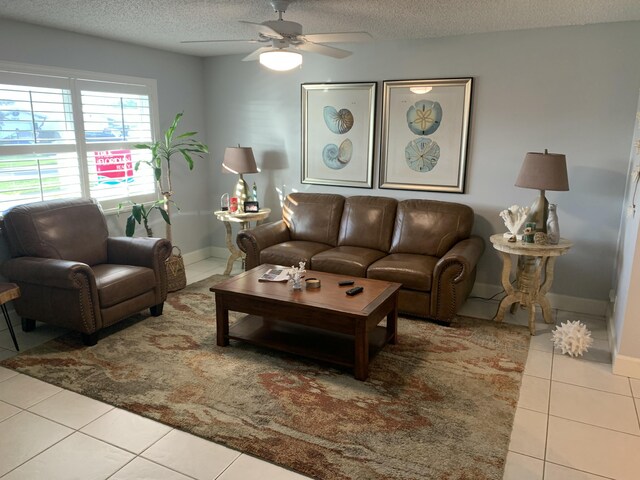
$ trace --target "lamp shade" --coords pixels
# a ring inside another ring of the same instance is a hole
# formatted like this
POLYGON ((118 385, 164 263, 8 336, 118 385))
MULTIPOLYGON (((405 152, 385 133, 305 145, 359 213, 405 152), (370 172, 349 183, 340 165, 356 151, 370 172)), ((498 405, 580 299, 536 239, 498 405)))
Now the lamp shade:
POLYGON ((562 191, 568 191, 569 187, 566 163, 566 158, 564 154, 548 153, 545 149, 545 153, 531 152, 527 153, 514 186, 541 190, 562 191))
POLYGON ((238 174, 253 173, 259 173, 251 147, 227 147, 225 150, 223 162, 223 169, 232 173, 238 174))
POLYGON ((299 53, 281 49, 264 52, 259 55, 259 63, 272 70, 281 71, 287 71, 302 65, 302 55, 299 53))

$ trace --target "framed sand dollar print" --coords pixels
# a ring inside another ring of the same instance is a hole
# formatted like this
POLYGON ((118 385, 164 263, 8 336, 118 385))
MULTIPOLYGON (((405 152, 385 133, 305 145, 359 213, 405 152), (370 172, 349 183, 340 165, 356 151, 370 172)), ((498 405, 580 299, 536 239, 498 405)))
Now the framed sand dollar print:
POLYGON ((472 77, 447 79, 384 81, 383 86, 382 139, 380 153, 380 171, 379 188, 415 190, 463 193, 467 159, 472 86, 472 77))

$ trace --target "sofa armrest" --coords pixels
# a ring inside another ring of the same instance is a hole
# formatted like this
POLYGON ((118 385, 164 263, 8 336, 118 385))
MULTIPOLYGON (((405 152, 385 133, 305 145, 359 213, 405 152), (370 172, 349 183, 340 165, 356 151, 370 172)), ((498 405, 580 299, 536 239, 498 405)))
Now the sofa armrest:
POLYGON ((124 265, 131 265, 147 267, 155 270, 161 266, 164 267, 164 263, 171 253, 172 246, 168 240, 161 238, 135 237, 108 237, 107 242, 107 251, 108 263, 124 265))
POLYGON ((285 242, 290 240, 290 233, 285 221, 281 220, 276 222, 260 225, 254 228, 240 231, 237 236, 236 242, 241 251, 246 254, 245 263, 245 270, 249 270, 260 265, 260 252, 270 246, 285 242))
POLYGON ((458 271, 457 275, 451 279, 455 283, 459 283, 468 275, 472 272, 484 250, 484 242, 482 238, 477 236, 472 236, 469 238, 459 242, 455 245, 437 262, 433 275, 437 278, 443 274, 446 270, 453 268, 458 271))
POLYGON ((443 321, 451 321, 459 308, 466 299, 471 291, 475 280, 476 266, 484 250, 484 240, 478 236, 472 236, 453 246, 437 263, 434 270, 431 299, 431 312, 436 319, 443 321))
POLYGON ((2 266, 2 274, 12 282, 19 283, 26 283, 49 287, 68 289, 80 289, 88 284, 95 288, 95 278, 93 272, 89 266, 83 263, 72 261, 34 257, 19 257, 6 260, 2 266))

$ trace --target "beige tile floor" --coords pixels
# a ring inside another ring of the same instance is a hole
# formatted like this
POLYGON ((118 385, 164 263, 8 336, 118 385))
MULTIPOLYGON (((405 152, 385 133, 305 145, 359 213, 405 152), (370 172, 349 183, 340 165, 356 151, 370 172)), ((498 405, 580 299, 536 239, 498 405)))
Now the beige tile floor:
MULTIPOLYGON (((161 480, 297 480, 305 477, 249 456, 147 419, 0 367, 0 479, 5 480, 45 478, 49 479, 116 480, 146 479, 161 480)), ((504 480, 563 480, 640 479, 640 423, 638 413, 640 406, 640 381, 612 375, 604 318, 554 310, 556 321, 581 320, 587 324, 596 340, 594 348, 581 359, 570 358, 553 351, 550 339, 552 326, 538 323, 538 334, 532 340, 514 423, 504 476, 504 480)), ((25 350, 62 334, 66 330, 39 324, 35 331, 26 333, 16 328, 19 344, 25 350)), ((223 271, 226 263, 223 259, 210 258, 187 267, 187 281, 191 283, 223 271)), ((471 298, 460 313, 490 319, 496 311, 497 302, 471 298)), ((3 321, 0 333, 0 359, 16 355, 9 334, 3 321)), ((525 311, 506 316, 510 322, 526 325, 525 311)), ((240 269, 237 262, 234 273, 240 269)))

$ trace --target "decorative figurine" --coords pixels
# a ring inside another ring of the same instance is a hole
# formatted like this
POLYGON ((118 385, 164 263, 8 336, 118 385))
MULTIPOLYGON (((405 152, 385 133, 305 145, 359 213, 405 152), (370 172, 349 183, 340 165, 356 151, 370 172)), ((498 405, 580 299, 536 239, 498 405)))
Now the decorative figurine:
POLYGON ((560 235, 558 219, 557 214, 557 204, 549 204, 549 211, 547 223, 547 231, 548 243, 553 245, 557 245, 560 239, 560 235))
POLYGON ((534 235, 534 244, 541 245, 546 245, 549 243, 548 240, 548 235, 543 232, 536 232, 534 235))
POLYGON ((299 262, 299 266, 297 267, 292 266, 288 272, 289 281, 291 285, 293 290, 302 290, 302 275, 306 272, 305 268, 306 262, 299 262))
POLYGON ((588 348, 592 346, 593 340, 591 333, 581 321, 568 321, 563 323, 552 331, 552 338, 551 340, 556 348, 560 348, 563 354, 568 354, 572 357, 577 357, 588 351, 588 348))
POLYGON ((500 216, 503 220, 506 227, 508 228, 509 232, 504 234, 505 237, 517 236, 519 231, 526 219, 530 209, 529 207, 522 207, 518 205, 514 205, 500 212, 500 216))

